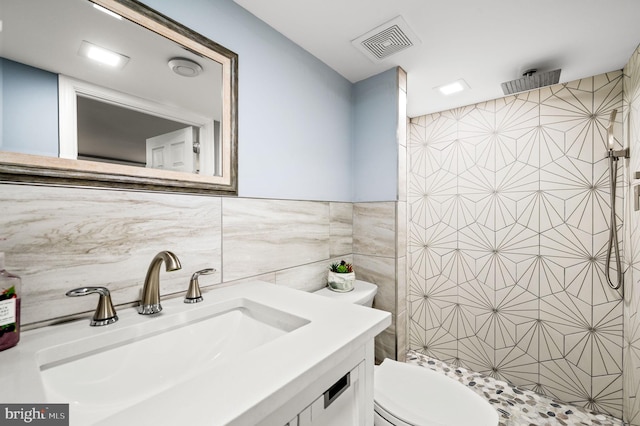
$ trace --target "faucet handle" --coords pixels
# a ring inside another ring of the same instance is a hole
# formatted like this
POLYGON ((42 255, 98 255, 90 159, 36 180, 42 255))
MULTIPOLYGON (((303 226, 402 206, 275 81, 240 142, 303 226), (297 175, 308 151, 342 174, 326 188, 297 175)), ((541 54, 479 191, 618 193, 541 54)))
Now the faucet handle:
POLYGON ((83 296, 90 294, 98 293, 100 295, 97 307, 90 324, 92 326, 101 326, 115 323, 118 319, 118 317, 112 303, 109 290, 104 287, 82 287, 71 290, 66 293, 66 296, 72 297, 83 296))
POLYGON ((214 273, 216 270, 213 268, 209 268, 201 270, 194 273, 191 278, 185 299, 184 298, 184 303, 197 303, 203 301, 199 285, 198 278, 201 275, 206 275, 214 273))

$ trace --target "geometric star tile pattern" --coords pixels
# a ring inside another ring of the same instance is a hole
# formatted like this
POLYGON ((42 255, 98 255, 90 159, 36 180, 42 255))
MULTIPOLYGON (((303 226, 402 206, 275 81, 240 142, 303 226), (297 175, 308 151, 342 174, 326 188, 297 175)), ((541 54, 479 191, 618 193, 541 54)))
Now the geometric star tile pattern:
POLYGON ((640 291, 637 284, 640 279, 640 219, 628 201, 633 199, 633 187, 630 183, 630 174, 640 169, 640 136, 640 48, 634 52, 623 73, 623 115, 628 123, 624 127, 626 132, 625 141, 631 152, 627 173, 617 178, 626 182, 628 191, 626 200, 617 200, 623 207, 625 227, 623 226, 625 263, 628 267, 624 277, 624 301, 623 324, 624 335, 623 354, 623 402, 624 420, 634 426, 640 426, 640 291))
MULTIPOLYGON (((628 367, 640 374, 640 318, 633 339, 623 338, 623 293, 607 287, 604 270, 609 220, 609 178, 606 159, 606 128, 611 111, 623 107, 623 81, 628 77, 619 71, 456 109, 411 119, 407 155, 408 172, 409 348, 441 360, 504 380, 554 398, 621 418, 623 413, 623 355, 635 354, 628 367)), ((621 225, 618 230, 628 252, 629 239, 621 225)), ((622 142, 622 126, 617 123, 615 138, 622 142)), ((626 188, 623 174, 618 180, 619 193, 626 188)), ((624 210, 624 194, 620 195, 619 208, 624 210)), ((619 223, 629 220, 619 213, 619 223)), ((635 296, 640 307, 640 290, 635 296)), ((640 402, 632 400, 636 411, 640 402)))

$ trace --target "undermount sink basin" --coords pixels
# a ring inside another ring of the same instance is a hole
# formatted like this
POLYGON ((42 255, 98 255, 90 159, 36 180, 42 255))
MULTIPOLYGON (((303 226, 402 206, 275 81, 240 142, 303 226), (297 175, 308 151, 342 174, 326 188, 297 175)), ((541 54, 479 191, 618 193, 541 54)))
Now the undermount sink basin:
POLYGON ((120 329, 114 328, 113 332, 84 338, 42 350, 37 355, 40 373, 47 400, 71 403, 76 424, 89 424, 158 394, 209 369, 274 340, 306 324, 307 320, 245 298, 238 298, 203 308, 182 312, 178 315, 168 316, 163 313, 149 317, 141 317, 140 323, 120 329))

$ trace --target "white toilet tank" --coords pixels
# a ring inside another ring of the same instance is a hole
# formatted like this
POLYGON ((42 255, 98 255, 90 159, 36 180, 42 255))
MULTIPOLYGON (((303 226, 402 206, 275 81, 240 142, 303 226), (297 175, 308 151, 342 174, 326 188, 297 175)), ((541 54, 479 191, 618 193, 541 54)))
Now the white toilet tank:
POLYGON ((332 298, 335 300, 371 307, 378 288, 376 285, 365 281, 355 280, 353 290, 348 292, 339 292, 333 291, 326 287, 313 293, 332 298))

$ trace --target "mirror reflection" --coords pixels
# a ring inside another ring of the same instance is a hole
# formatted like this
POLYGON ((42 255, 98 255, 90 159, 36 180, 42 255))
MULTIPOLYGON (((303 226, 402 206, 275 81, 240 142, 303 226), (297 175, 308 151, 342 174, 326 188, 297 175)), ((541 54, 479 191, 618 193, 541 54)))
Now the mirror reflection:
MULTIPOLYGON (((3 119, 0 123, 0 160, 3 151, 50 157, 217 176, 229 173, 229 136, 234 134, 228 112, 230 72, 220 63, 203 54, 197 43, 178 43, 165 37, 166 32, 155 19, 153 31, 87 0, 0 0, 0 77, 2 81, 1 103, 3 119)), ((104 4, 116 4, 116 11, 134 3, 127 0, 96 0, 104 4)), ((135 4, 138 9, 134 14, 149 15, 142 6, 135 4)))

